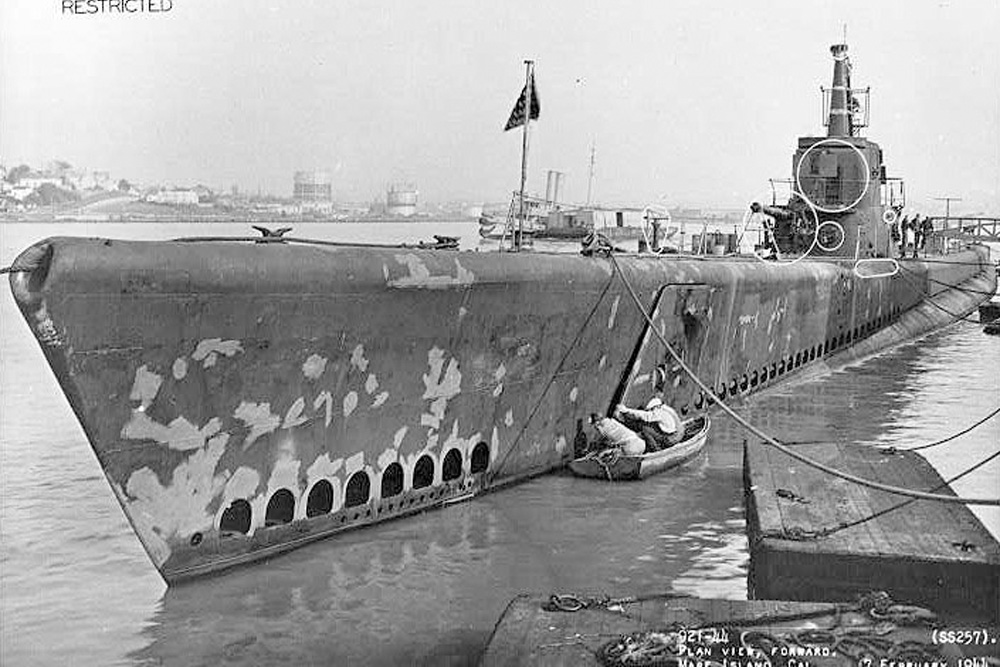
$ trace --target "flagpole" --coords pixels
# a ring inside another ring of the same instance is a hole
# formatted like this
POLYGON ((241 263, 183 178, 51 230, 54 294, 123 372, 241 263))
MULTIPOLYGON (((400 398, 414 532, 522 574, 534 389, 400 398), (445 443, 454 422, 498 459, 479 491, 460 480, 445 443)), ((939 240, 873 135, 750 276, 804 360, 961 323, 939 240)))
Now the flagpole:
POLYGON ((531 117, 532 101, 532 60, 525 60, 526 67, 525 100, 525 118, 523 126, 522 155, 521 168, 519 218, 518 233, 515 242, 516 251, 520 251, 523 237, 523 230, 525 218, 525 189, 527 169, 528 129, 531 117))

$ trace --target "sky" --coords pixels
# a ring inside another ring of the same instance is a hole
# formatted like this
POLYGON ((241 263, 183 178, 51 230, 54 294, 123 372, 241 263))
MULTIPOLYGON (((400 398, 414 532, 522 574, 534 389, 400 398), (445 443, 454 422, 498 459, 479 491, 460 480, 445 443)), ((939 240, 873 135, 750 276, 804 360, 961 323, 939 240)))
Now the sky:
POLYGON ((868 136, 882 146, 890 176, 905 177, 910 200, 933 214, 943 207, 933 197, 963 197, 952 211, 1000 213, 1000 5, 996 0, 941 1, 650 2, 565 0, 481 2, 446 0, 129 0, 170 9, 156 12, 77 14, 64 10, 65 0, 3 0, 0 4, 0 164, 41 166, 55 158, 138 182, 240 189, 290 196, 294 170, 330 170, 336 200, 365 202, 382 196, 389 182, 415 182, 424 201, 505 201, 520 182, 521 132, 501 130, 525 81, 524 59, 534 59, 542 112, 529 137, 528 190, 543 193, 548 169, 565 171, 564 199, 583 202, 587 195, 591 149, 595 156, 592 200, 612 204, 738 207, 767 191, 768 178, 788 178, 797 136, 823 136, 820 87, 832 83, 830 45, 842 41, 845 24, 856 86, 872 86, 868 136))

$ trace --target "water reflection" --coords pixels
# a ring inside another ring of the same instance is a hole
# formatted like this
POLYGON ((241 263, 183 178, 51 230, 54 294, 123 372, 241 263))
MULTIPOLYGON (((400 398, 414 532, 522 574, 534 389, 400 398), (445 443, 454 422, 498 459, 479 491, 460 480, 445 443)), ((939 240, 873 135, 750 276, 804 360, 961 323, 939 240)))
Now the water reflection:
MULTIPOLYGON (((708 535, 689 530, 690 522, 721 512, 740 516, 736 471, 711 469, 702 461, 678 472, 678 476, 640 485, 612 484, 557 475, 543 478, 470 502, 325 541, 268 562, 169 589, 144 633, 150 644, 129 656, 139 664, 206 664, 224 660, 238 664, 265 664, 282 660, 377 663, 474 664, 506 602, 520 592, 586 591, 625 595, 670 590, 675 576, 709 561, 721 538, 745 546, 741 520, 726 520, 708 535), (687 553, 661 536, 669 532, 685 538, 687 553)), ((738 576, 728 576, 726 595, 739 598, 745 592, 745 558, 736 557, 738 576)), ((693 580, 687 588, 698 592, 700 586, 693 580)))

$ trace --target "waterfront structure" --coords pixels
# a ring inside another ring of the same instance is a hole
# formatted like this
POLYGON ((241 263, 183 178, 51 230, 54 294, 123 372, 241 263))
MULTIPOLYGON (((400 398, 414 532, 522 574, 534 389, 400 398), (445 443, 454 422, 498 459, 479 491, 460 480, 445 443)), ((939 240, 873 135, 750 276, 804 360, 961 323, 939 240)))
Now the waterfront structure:
POLYGON ((592 413, 607 414, 615 404, 643 404, 656 393, 687 419, 705 413, 721 400, 738 400, 810 368, 842 365, 965 316, 996 289, 996 276, 984 247, 957 250, 946 262, 923 259, 894 260, 884 220, 898 213, 878 146, 856 133, 847 115, 846 46, 837 45, 829 135, 800 139, 792 167, 799 195, 752 205, 774 222, 762 246, 779 246, 781 257, 628 254, 594 243, 586 254, 461 252, 417 247, 334 244, 288 238, 137 242, 59 237, 41 241, 20 254, 10 272, 12 292, 85 431, 120 504, 155 566, 168 583, 271 556, 317 539, 456 502, 556 469, 570 460, 583 420, 592 413))
POLYGON ((332 187, 332 180, 328 171, 296 171, 293 180, 293 198, 300 202, 331 202, 333 198, 332 187))
POLYGON ((405 217, 413 216, 417 211, 418 192, 415 185, 411 183, 396 183, 389 186, 387 190, 386 201, 386 210, 389 215, 405 217))

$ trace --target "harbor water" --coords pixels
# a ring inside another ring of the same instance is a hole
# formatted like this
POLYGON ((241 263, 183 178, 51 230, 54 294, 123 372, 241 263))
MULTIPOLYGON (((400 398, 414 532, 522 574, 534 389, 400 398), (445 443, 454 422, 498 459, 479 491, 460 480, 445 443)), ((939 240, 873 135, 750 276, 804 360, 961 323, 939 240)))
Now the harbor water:
MULTIPOLYGON (((167 589, 133 535, 62 392, 5 286, 0 289, 0 665, 474 665, 507 601, 520 592, 626 595, 671 592, 706 597, 745 599, 748 558, 742 503, 742 443, 749 435, 719 413, 704 453, 682 468, 637 484, 616 484, 552 474, 464 503, 322 541, 274 559, 167 589)), ((938 441, 982 419, 1000 403, 1000 337, 984 335, 977 324, 961 322, 843 369, 809 371, 809 375, 771 389, 738 406, 741 412, 768 433, 790 441, 843 441, 907 447, 938 441)), ((43 237, 65 235, 157 240, 198 234, 247 236, 246 224, 0 223, 0 265, 9 265, 20 250, 43 237)), ((295 224, 297 236, 341 241, 416 242, 438 234, 461 237, 463 249, 479 249, 476 223, 393 223, 295 224)), ((1000 442, 1000 418, 993 418, 960 438, 923 452, 944 478, 951 477, 993 453, 1000 442)), ((1000 461, 993 461, 953 485, 958 494, 1000 497, 1000 461)), ((1000 508, 973 508, 992 533, 1000 536, 1000 508)))

